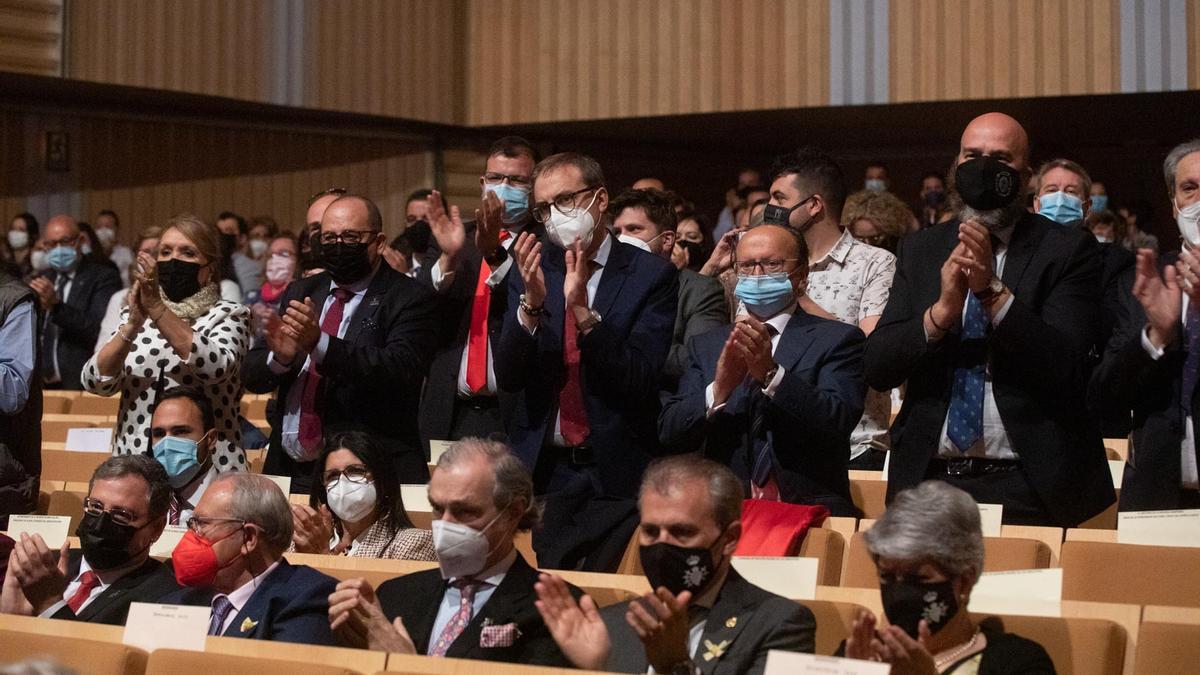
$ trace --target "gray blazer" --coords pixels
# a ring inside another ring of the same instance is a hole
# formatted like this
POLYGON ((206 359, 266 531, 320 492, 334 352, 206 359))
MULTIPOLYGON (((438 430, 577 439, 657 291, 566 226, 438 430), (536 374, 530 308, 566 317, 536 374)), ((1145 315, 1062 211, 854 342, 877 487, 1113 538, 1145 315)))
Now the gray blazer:
MULTIPOLYGON (((763 673, 769 650, 778 650, 813 653, 815 648, 816 619, 807 607, 754 586, 731 569, 707 619, 701 640, 692 661, 706 675, 757 675, 763 673)), ((608 630, 612 646, 605 670, 613 672, 646 673, 648 666, 644 649, 637 634, 625 619, 628 601, 602 608, 601 615, 608 630)))
POLYGON ((687 341, 715 327, 729 324, 729 311, 720 282, 715 278, 701 275, 691 270, 685 269, 679 272, 679 290, 676 316, 671 346, 663 369, 662 388, 673 393, 688 365, 687 341))

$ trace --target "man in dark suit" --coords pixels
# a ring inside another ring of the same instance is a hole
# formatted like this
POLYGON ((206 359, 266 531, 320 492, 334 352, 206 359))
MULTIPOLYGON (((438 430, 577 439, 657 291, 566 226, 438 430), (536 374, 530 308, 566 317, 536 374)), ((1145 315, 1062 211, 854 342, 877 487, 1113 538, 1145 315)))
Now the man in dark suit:
POLYGON ((512 396, 503 396, 496 383, 492 353, 499 336, 508 300, 508 278, 514 262, 508 252, 518 235, 526 230, 541 235, 541 227, 528 216, 533 169, 538 155, 526 140, 512 136, 499 139, 490 149, 480 181, 483 192, 481 208, 475 211, 475 221, 464 225, 456 206, 447 210, 437 190, 428 199, 428 220, 441 255, 418 269, 416 279, 437 291, 441 300, 441 348, 433 359, 421 401, 420 416, 422 443, 427 449, 430 440, 455 440, 469 436, 486 437, 504 433, 504 421, 512 407, 512 396))
POLYGON ((277 392, 271 419, 272 436, 263 472, 292 477, 292 492, 309 492, 315 464, 324 436, 338 430, 369 431, 390 446, 402 483, 422 483, 428 480, 428 469, 417 431, 417 406, 421 385, 436 343, 434 296, 418 283, 385 265, 379 252, 384 243, 381 214, 373 203, 362 197, 347 194, 331 202, 322 215, 319 240, 325 272, 290 283, 281 301, 280 316, 268 321, 265 340, 251 350, 244 361, 242 379, 247 390, 258 393, 277 392))
POLYGON ((0 267, 0 528, 7 529, 8 514, 33 512, 37 505, 41 467, 42 376, 39 367, 40 336, 43 322, 40 307, 32 290, 0 267))
POLYGON ((84 365, 93 354, 102 321, 112 295, 122 288, 119 272, 112 266, 99 264, 85 258, 80 251, 85 239, 74 219, 63 214, 49 219, 44 232, 44 243, 51 269, 43 275, 34 277, 30 283, 46 316, 41 346, 44 387, 51 389, 82 390, 80 375, 84 365))
POLYGON ((171 488, 162 466, 147 455, 122 455, 105 460, 92 475, 83 518, 76 533, 81 539, 82 552, 68 549, 65 543, 56 557, 39 535, 23 535, 16 544, 0 599, 0 612, 123 626, 131 602, 156 602, 178 588, 169 568, 149 556, 149 549, 164 530, 171 488))
POLYGON ((867 384, 882 391, 908 382, 903 407, 892 428, 893 446, 888 485, 889 497, 926 479, 945 480, 971 494, 980 503, 1002 503, 1005 523, 1073 527, 1104 510, 1115 498, 1100 436, 1086 411, 1085 393, 1100 330, 1102 292, 1100 262, 1094 238, 1077 228, 1063 227, 1024 208, 1023 194, 1030 172, 1028 138, 1022 126, 1006 114, 989 113, 972 120, 963 133, 952 187, 962 203, 959 220, 936 225, 900 240, 897 274, 881 322, 866 343, 867 384))
POLYGON ((816 622, 809 608, 759 588, 741 577, 730 565, 740 537, 743 493, 740 480, 726 467, 690 454, 659 460, 647 470, 641 490, 639 540, 642 566, 654 591, 634 600, 599 609, 589 596, 576 603, 561 579, 543 573, 537 587, 541 615, 564 653, 578 668, 644 674, 651 665, 656 673, 701 672, 707 675, 761 674, 770 650, 814 652, 816 622))
POLYGON ((327 600, 337 583, 335 579, 304 565, 292 565, 282 557, 292 540, 293 522, 287 499, 273 482, 261 475, 241 472, 222 473, 203 495, 189 523, 189 531, 172 552, 172 563, 177 579, 185 588, 164 598, 163 603, 212 606, 208 635, 321 645, 334 645, 327 618, 327 600))
MULTIPOLYGON (((728 323, 728 307, 721 284, 716 278, 704 276, 685 268, 679 271, 679 290, 672 342, 662 374, 660 386, 665 396, 674 393, 687 366, 687 342, 695 336, 728 323)), ((609 205, 607 212, 613 223, 613 231, 620 241, 631 244, 665 260, 670 260, 675 247, 677 218, 670 195, 659 190, 648 188, 627 191, 617 196, 609 205)))
POLYGON ((329 620, 343 645, 393 652, 542 665, 566 665, 564 658, 547 631, 534 604, 537 573, 514 548, 513 536, 536 526, 538 517, 530 473, 505 445, 495 440, 469 438, 457 441, 442 455, 429 485, 429 498, 436 520, 432 521, 440 569, 408 574, 383 583, 376 593, 364 579, 343 580, 329 600, 329 620))
POLYGON ((1196 450, 1196 420, 1200 415, 1200 397, 1196 396, 1197 374, 1200 370, 1200 256, 1188 248, 1200 245, 1200 139, 1174 147, 1164 162, 1164 173, 1181 235, 1184 239, 1184 250, 1167 261, 1161 274, 1155 251, 1139 249, 1132 289, 1124 286, 1122 296, 1125 317, 1110 341, 1103 360, 1092 376, 1090 403, 1097 414, 1133 415, 1131 454, 1122 485, 1120 509, 1126 511, 1200 508, 1200 481, 1196 450))
POLYGON ((866 393, 862 368, 863 332, 855 326, 813 316, 799 309, 796 298, 806 285, 808 255, 802 234, 781 225, 762 225, 745 232, 737 245, 734 267, 738 275, 737 294, 746 311, 733 326, 709 331, 690 342, 690 364, 677 394, 665 404, 659 420, 660 440, 668 446, 685 450, 701 448, 705 456, 732 468, 749 486, 751 497, 827 506, 835 516, 858 516, 851 500, 847 472, 850 434, 860 419, 866 393))
POLYGON ((533 173, 534 219, 546 225, 546 247, 526 231, 513 247, 520 276, 510 278, 508 306, 494 364, 499 387, 518 396, 507 430, 515 453, 533 470, 536 492, 546 495, 545 526, 533 536, 540 563, 550 567, 610 571, 616 568, 636 524, 636 477, 659 450, 655 429, 658 407, 658 382, 671 340, 678 293, 677 272, 670 263, 616 240, 600 223, 609 199, 600 165, 587 156, 564 152, 539 162, 533 173))

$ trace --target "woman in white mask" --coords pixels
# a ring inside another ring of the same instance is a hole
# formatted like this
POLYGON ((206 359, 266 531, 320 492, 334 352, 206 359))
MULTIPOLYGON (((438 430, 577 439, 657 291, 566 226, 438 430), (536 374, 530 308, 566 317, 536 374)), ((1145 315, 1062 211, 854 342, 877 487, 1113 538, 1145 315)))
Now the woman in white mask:
POLYGON ((403 506, 398 476, 386 450, 370 435, 360 432, 344 432, 331 435, 317 462, 318 474, 314 482, 309 506, 291 504, 294 522, 293 549, 298 552, 373 558, 436 561, 431 531, 414 528, 403 506))
POLYGON ((4 238, 0 243, 0 260, 12 275, 20 279, 25 279, 34 272, 39 271, 33 268, 31 255, 35 244, 39 238, 39 228, 37 219, 30 213, 21 213, 14 217, 9 226, 4 238))
POLYGON ((269 315, 278 314, 282 296, 291 281, 297 277, 299 257, 299 249, 297 240, 291 236, 281 234, 270 241, 265 256, 264 281, 261 286, 246 293, 242 302, 251 309, 253 321, 251 326, 256 338, 263 339, 265 326, 269 315))

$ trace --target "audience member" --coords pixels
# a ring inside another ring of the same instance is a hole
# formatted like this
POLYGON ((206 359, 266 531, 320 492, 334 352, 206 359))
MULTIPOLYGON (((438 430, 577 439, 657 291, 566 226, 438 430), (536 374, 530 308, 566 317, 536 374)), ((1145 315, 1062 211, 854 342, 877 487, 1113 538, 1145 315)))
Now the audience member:
POLYGON ((315 478, 309 506, 291 503, 294 524, 293 547, 298 552, 374 558, 436 561, 431 532, 414 527, 405 510, 398 475, 387 451, 370 435, 359 432, 343 432, 332 435, 317 462, 321 474, 315 478))
POLYGON ((951 219, 954 215, 953 210, 950 206, 943 176, 937 172, 928 172, 923 176, 920 192, 920 207, 921 217, 918 229, 928 227, 951 219))
POLYGON ((95 234, 103 250, 102 251, 117 268, 121 276, 123 286, 128 287, 131 282, 129 272, 135 259, 132 250, 118 240, 118 232, 120 225, 119 217, 113 210, 105 209, 98 213, 95 220, 95 234))
POLYGON ((29 282, 47 318, 44 322, 41 349, 43 380, 47 388, 77 390, 82 388, 81 377, 85 362, 92 356, 107 304, 113 293, 121 288, 121 281, 116 269, 84 259, 81 252, 84 238, 73 217, 58 214, 47 223, 44 236, 51 271, 36 276, 29 282))
POLYGON ((1085 226, 1096 238, 1100 244, 1110 244, 1123 242, 1126 237, 1126 225, 1124 219, 1110 211, 1092 207, 1085 219, 1085 226))
POLYGON ((928 481, 898 494, 883 516, 865 533, 867 547, 879 574, 882 602, 888 625, 882 625, 872 611, 860 610, 851 634, 843 645, 845 657, 890 663, 894 672, 938 674, 994 673, 1000 675, 1056 672, 1047 652, 1036 642, 1005 631, 996 619, 974 622, 968 609, 970 595, 983 570, 985 549, 978 506, 967 493, 939 481, 928 481))
POLYGON ((122 323, 84 367, 83 384, 87 391, 103 396, 121 395, 114 448, 114 454, 137 454, 149 452, 153 444, 146 426, 163 391, 178 386, 195 387, 205 393, 216 415, 216 431, 213 444, 218 471, 245 469, 245 460, 238 423, 241 396, 240 367, 249 345, 249 310, 241 305, 219 299, 218 289, 220 245, 216 229, 192 215, 183 214, 166 221, 155 257, 140 251, 127 306, 122 313, 122 323))
POLYGON ((170 604, 212 606, 208 635, 321 645, 334 644, 327 617, 329 595, 336 586, 336 580, 307 566, 290 564, 283 556, 291 541, 293 523, 287 499, 269 478, 244 471, 221 474, 207 489, 188 524, 188 531, 172 552, 172 564, 177 582, 184 587, 163 600, 170 604))
POLYGON ((321 219, 327 207, 334 201, 349 192, 344 188, 334 187, 317 192, 309 198, 307 208, 305 220, 306 224, 305 232, 298 235, 298 249, 300 261, 300 265, 303 270, 302 278, 307 278, 324 271, 320 250, 320 235, 321 219))
POLYGON ((639 497, 640 523, 638 534, 640 561, 653 590, 640 598, 599 609, 590 595, 577 602, 562 580, 543 572, 537 585, 538 609, 565 656, 578 668, 631 673, 661 673, 762 674, 770 651, 814 652, 816 621, 808 608, 749 583, 730 564, 741 534, 742 486, 727 467, 685 454, 652 463, 644 477, 639 497))
POLYGON ((894 254, 901 238, 911 231, 912 212, 904 202, 890 192, 873 192, 864 190, 852 194, 847 198, 841 214, 841 226, 851 234, 858 241, 894 254))
POLYGON ((1106 187, 1104 183, 1100 181, 1093 180, 1090 189, 1091 205, 1089 210, 1096 211, 1101 211, 1109 208, 1109 199, 1106 187))
POLYGON ((634 190, 653 189, 665 192, 666 188, 662 180, 654 177, 648 177, 637 180, 633 183, 630 189, 634 190))
POLYGON ((719 240, 728 232, 736 227, 736 211, 747 206, 744 196, 740 196, 738 192, 744 188, 762 184, 762 174, 756 169, 744 167, 738 171, 737 185, 726 192, 725 199, 725 205, 718 217, 712 236, 713 240, 719 240))
POLYGON ((375 204, 363 197, 346 194, 328 203, 321 216, 320 247, 325 272, 290 284, 280 300, 280 314, 267 321, 265 340, 257 343, 247 356, 241 374, 247 390, 257 393, 275 392, 276 405, 270 415, 272 434, 263 472, 292 477, 292 491, 308 494, 325 434, 341 430, 368 431, 380 437, 388 448, 403 483, 422 483, 428 479, 427 465, 417 435, 417 405, 420 387, 436 342, 434 303, 429 291, 383 264, 380 249, 384 242, 382 218, 375 204))
POLYGON ((82 550, 69 549, 66 541, 55 557, 40 535, 21 535, 9 559, 9 566, 0 598, 0 612, 124 626, 131 602, 157 602, 177 589, 168 567, 150 556, 149 550, 165 528, 170 491, 164 469, 147 455, 137 454, 107 458, 94 472, 89 482, 82 519, 75 532, 82 550))
POLYGON ((679 393, 667 402, 659 419, 659 438, 666 446, 683 451, 702 448, 706 456, 731 467, 748 484, 751 498, 827 506, 835 516, 858 516, 850 497, 847 469, 850 434, 863 413, 862 331, 852 326, 810 315, 797 306, 796 295, 807 282, 809 256, 802 236, 787 227, 766 224, 743 234, 736 248, 737 296, 746 310, 732 326, 711 330, 689 342, 690 365, 680 384, 679 393))
POLYGON ((672 261, 678 269, 689 269, 695 272, 699 273, 713 251, 714 245, 712 229, 707 220, 701 215, 694 213, 686 213, 679 217, 676 229, 675 249, 672 254, 672 261))
POLYGON ((1091 179, 1081 165, 1071 160, 1059 158, 1042 163, 1035 176, 1035 195, 1034 208, 1036 212, 1059 224, 1080 226, 1091 204, 1090 197, 1091 179))
POLYGON ((441 348, 434 357, 423 391, 420 420, 423 445, 432 440, 455 440, 466 437, 488 437, 505 432, 504 410, 512 410, 510 397, 502 397, 495 376, 494 351, 507 309, 509 277, 513 266, 510 250, 518 235, 524 231, 541 240, 545 229, 529 217, 532 176, 537 156, 529 141, 510 135, 492 144, 480 179, 481 201, 473 222, 464 225, 455 206, 448 213, 439 193, 432 192, 426 214, 441 253, 438 259, 420 270, 416 278, 437 291, 442 299, 441 348))
POLYGON ((520 277, 510 278, 508 307, 494 363, 500 389, 519 395, 507 428, 515 453, 534 471, 537 494, 546 496, 545 526, 533 536, 540 563, 553 568, 615 569, 636 524, 636 476, 660 449, 654 432, 658 409, 658 382, 671 342, 678 292, 677 270, 664 259, 640 254, 634 246, 617 241, 599 223, 609 201, 602 171, 595 159, 572 153, 561 153, 540 161, 533 173, 533 218, 546 226, 546 247, 531 232, 522 233, 514 246, 520 277))
POLYGON ((81 260, 91 262, 99 266, 110 267, 116 271, 116 266, 104 252, 103 247, 95 231, 89 223, 78 220, 77 225, 81 234, 81 241, 80 248, 81 260))
POLYGON ((863 189, 872 192, 884 192, 888 191, 890 187, 889 174, 886 165, 878 161, 873 161, 867 165, 864 175, 863 189))
POLYGON ((247 252, 250 258, 260 263, 265 267, 266 258, 270 242, 279 235, 279 228, 274 219, 269 216, 255 216, 250 219, 247 225, 247 252))
POLYGON ((402 273, 414 278, 421 268, 439 256, 441 252, 430 248, 434 242, 429 217, 429 197, 433 194, 433 189, 417 189, 408 195, 405 208, 406 216, 406 224, 402 234, 407 249, 406 256, 408 270, 402 273))
POLYGON ((35 294, 19 280, 0 267, 0 529, 6 529, 9 514, 30 513, 37 507, 41 462, 42 381, 37 346, 43 320, 35 294))
POLYGON ((429 500, 433 507, 433 531, 440 569, 406 574, 381 584, 377 592, 364 579, 343 580, 329 599, 329 620, 341 644, 391 652, 551 666, 568 665, 537 611, 534 587, 539 574, 514 547, 514 537, 537 526, 538 511, 529 470, 501 442, 470 438, 456 441, 441 457, 429 485, 429 500))
POLYGON ((223 250, 227 250, 232 273, 240 291, 237 296, 238 300, 246 292, 258 287, 262 282, 263 266, 262 261, 255 260, 248 254, 248 225, 244 218, 234 212, 224 211, 217 216, 216 225, 222 236, 223 250))
POLYGON ((963 132, 952 185, 963 203, 960 222, 943 223, 913 234, 901 240, 897 273, 883 317, 868 340, 865 357, 868 384, 882 391, 907 383, 903 406, 892 428, 893 451, 889 468, 888 496, 928 479, 944 480, 969 492, 978 502, 1002 504, 1006 523, 1073 527, 1104 510, 1115 499, 1101 439, 1087 412, 1084 396, 1101 320, 1101 267, 1094 238, 1076 228, 1061 227, 1042 216, 1026 212, 1022 195, 1029 171, 1029 139, 1018 121, 1002 113, 989 113, 973 119, 963 132))
POLYGON ((165 391, 159 396, 150 421, 151 455, 165 468, 171 490, 171 496, 167 522, 171 525, 186 526, 201 498, 218 474, 213 458, 217 427, 212 405, 204 392, 188 387, 175 387, 165 391))
MULTIPOLYGON (((97 353, 109 340, 121 324, 123 311, 127 308, 130 288, 120 288, 109 299, 94 350, 97 353)), ((162 230, 160 226, 152 226, 142 230, 139 234, 136 244, 136 250, 138 254, 145 253, 156 259, 159 240, 162 230)), ((129 269, 121 271, 128 277, 134 277, 137 273, 137 265, 135 260, 130 262, 129 269)))
POLYGON ((31 214, 26 212, 19 214, 13 218, 9 226, 4 240, 0 245, 0 261, 11 276, 24 280, 36 271, 33 267, 31 257, 34 245, 40 238, 38 220, 31 214))
MULTIPOLYGON (((673 336, 667 359, 663 367, 660 386, 666 393, 674 393, 688 364, 687 344, 693 337, 728 323, 728 311, 722 286, 717 280, 683 268, 678 275, 679 291, 673 336)), ((635 246, 666 260, 670 259, 676 243, 676 217, 666 193, 652 189, 635 189, 622 193, 609 203, 607 214, 613 219, 613 230, 618 236, 618 240, 635 246)))
POLYGON ((270 242, 264 256, 264 281, 261 287, 252 290, 245 294, 242 302, 250 308, 252 316, 252 332, 256 341, 264 339, 265 327, 271 315, 278 314, 283 294, 289 284, 297 278, 298 266, 298 256, 297 241, 289 232, 276 235, 270 242))
POLYGON ((1126 238, 1123 243, 1125 248, 1134 252, 1141 249, 1151 249, 1157 253, 1159 249, 1159 243, 1156 236, 1147 231, 1152 223, 1153 211, 1151 204, 1146 199, 1138 199, 1127 205, 1119 206, 1118 213, 1126 220, 1126 238))

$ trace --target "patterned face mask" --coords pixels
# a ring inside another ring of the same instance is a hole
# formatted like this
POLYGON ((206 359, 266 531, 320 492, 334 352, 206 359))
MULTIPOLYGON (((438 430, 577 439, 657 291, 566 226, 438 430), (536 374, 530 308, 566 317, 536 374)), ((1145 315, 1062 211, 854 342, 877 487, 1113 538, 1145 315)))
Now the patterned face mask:
POLYGON ((710 549, 698 547, 694 548, 683 547, 664 542, 640 547, 640 559, 645 574, 652 588, 656 590, 661 587, 665 587, 673 594, 677 595, 685 590, 691 591, 694 597, 700 594, 716 574, 716 566, 710 549))
POLYGON ((919 622, 925 620, 931 634, 934 634, 948 623, 960 610, 951 579, 941 582, 923 583, 908 581, 894 581, 881 583, 881 595, 883 607, 889 623, 900 627, 915 640, 919 637, 919 622))

